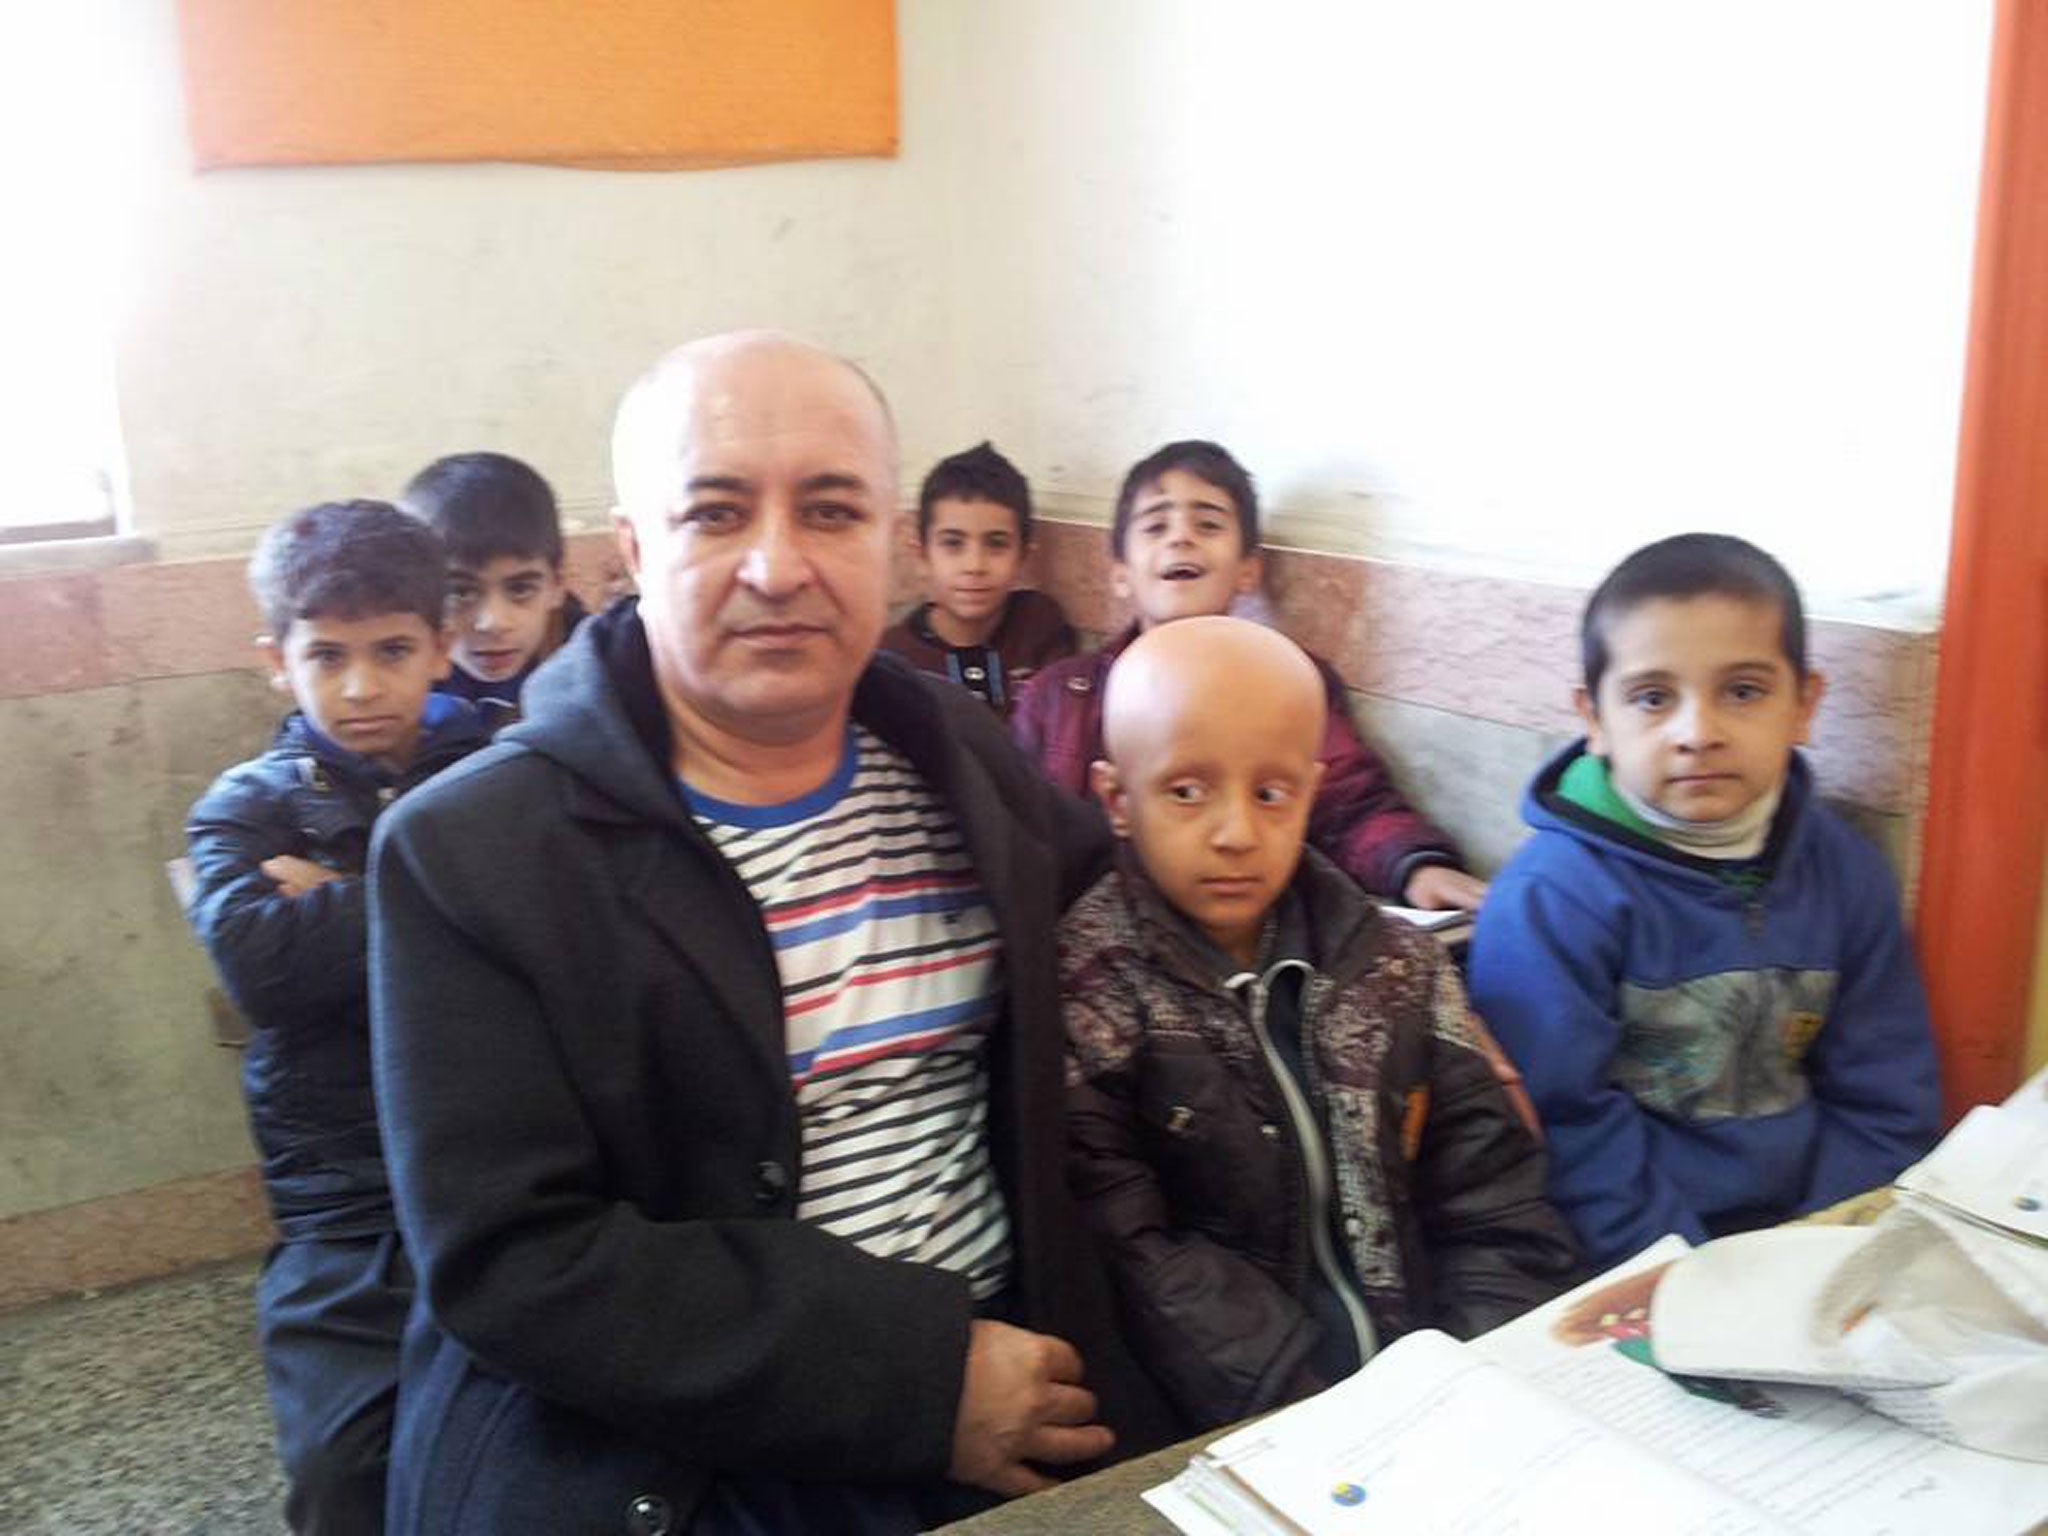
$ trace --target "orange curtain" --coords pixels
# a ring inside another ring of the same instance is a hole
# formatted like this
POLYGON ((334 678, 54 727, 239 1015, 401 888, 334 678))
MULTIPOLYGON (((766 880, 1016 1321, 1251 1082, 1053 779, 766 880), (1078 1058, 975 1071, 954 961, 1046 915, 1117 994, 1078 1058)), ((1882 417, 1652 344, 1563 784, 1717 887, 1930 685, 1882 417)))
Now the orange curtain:
POLYGON ((178 0, 189 128, 198 167, 360 162, 510 160, 657 169, 827 156, 894 154, 898 142, 893 0, 178 0))
POLYGON ((2048 7, 2031 0, 2002 0, 1997 9, 1952 549, 1939 662, 1917 940, 1935 1022, 1950 1113, 2008 1094, 2020 1077, 2042 886, 2041 850, 2048 839, 2048 282, 2048 7))

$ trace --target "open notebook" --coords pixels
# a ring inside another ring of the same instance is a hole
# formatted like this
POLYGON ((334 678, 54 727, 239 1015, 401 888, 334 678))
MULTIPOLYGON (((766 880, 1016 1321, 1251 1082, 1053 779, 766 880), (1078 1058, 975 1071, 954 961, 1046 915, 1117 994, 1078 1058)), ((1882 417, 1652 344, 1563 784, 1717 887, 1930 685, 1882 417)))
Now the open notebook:
POLYGON ((1338 1386, 1219 1439, 1146 1500, 1191 1536, 1281 1532, 1286 1536, 1464 1536, 1625 1531, 1700 1536, 1805 1532, 1828 1536, 1987 1536, 2026 1531, 2048 1516, 2048 1466, 1965 1450, 1907 1429, 1830 1389, 1674 1378, 1650 1362, 1648 1315, 1654 1277, 1687 1246, 1671 1236, 1628 1263, 1501 1329, 1465 1344, 1433 1331, 1406 1335, 1338 1386))

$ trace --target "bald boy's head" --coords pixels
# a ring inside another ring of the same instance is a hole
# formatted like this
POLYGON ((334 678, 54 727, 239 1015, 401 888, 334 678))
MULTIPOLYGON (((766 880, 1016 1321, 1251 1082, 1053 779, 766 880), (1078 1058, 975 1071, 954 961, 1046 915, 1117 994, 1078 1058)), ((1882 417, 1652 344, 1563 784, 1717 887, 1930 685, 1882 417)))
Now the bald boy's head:
POLYGON ((1196 714, 1215 718, 1218 729, 1238 735, 1251 714, 1272 722, 1314 754, 1323 736, 1327 703, 1323 679, 1303 650, 1278 632, 1250 621, 1224 616, 1200 616, 1147 630, 1122 652, 1111 671, 1104 701, 1104 739, 1109 758, 1116 763, 1138 739, 1155 734, 1161 725, 1196 714))
POLYGON ((1092 780, 1118 835, 1129 838, 1154 887, 1213 943, 1241 965, 1253 965, 1260 925, 1293 877, 1322 768, 1319 756, 1326 726, 1327 699, 1322 675, 1303 651, 1274 630, 1231 617, 1202 615, 1147 629, 1119 656, 1110 673, 1104 703, 1105 760, 1093 765, 1092 780))

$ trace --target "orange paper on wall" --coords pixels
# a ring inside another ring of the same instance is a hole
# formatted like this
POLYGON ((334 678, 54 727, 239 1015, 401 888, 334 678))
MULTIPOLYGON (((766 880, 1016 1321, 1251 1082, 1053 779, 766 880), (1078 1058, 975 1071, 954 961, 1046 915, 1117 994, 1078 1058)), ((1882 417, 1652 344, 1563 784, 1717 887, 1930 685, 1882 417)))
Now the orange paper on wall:
POLYGON ((189 129, 198 167, 397 161, 514 160, 637 168, 671 168, 825 156, 894 154, 898 141, 893 0, 283 0, 178 0, 189 129))

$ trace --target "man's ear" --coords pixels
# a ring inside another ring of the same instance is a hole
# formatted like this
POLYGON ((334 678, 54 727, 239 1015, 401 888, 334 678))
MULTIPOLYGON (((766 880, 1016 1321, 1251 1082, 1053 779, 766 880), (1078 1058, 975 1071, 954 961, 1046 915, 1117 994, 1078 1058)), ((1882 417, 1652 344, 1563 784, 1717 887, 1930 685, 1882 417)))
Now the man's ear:
POLYGON ((1106 759, 1096 759, 1091 763, 1089 773, 1091 790, 1104 808, 1112 830, 1119 837, 1129 837, 1128 801, 1116 766, 1106 759))
POLYGON ((455 637, 454 627, 445 620, 434 631, 434 638, 436 669, 434 675, 436 681, 444 680, 450 676, 452 669, 452 648, 455 637))
POLYGON ((1576 685, 1573 690, 1573 706, 1585 728, 1589 751, 1596 756, 1605 756, 1607 751, 1595 701, 1592 694, 1582 685, 1576 685))
POLYGON ((636 588, 640 585, 641 559, 637 528, 632 519, 621 507, 614 506, 612 510, 613 529, 616 546, 627 573, 636 588))
POLYGON ((1253 550, 1241 564, 1232 589, 1239 595, 1249 595, 1259 590, 1262 584, 1263 572, 1262 550, 1253 550))
POLYGON ((1809 670, 1800 685, 1799 700, 1798 730, 1794 744, 1804 745, 1809 741, 1813 718, 1825 691, 1825 678, 1818 670, 1809 670))

